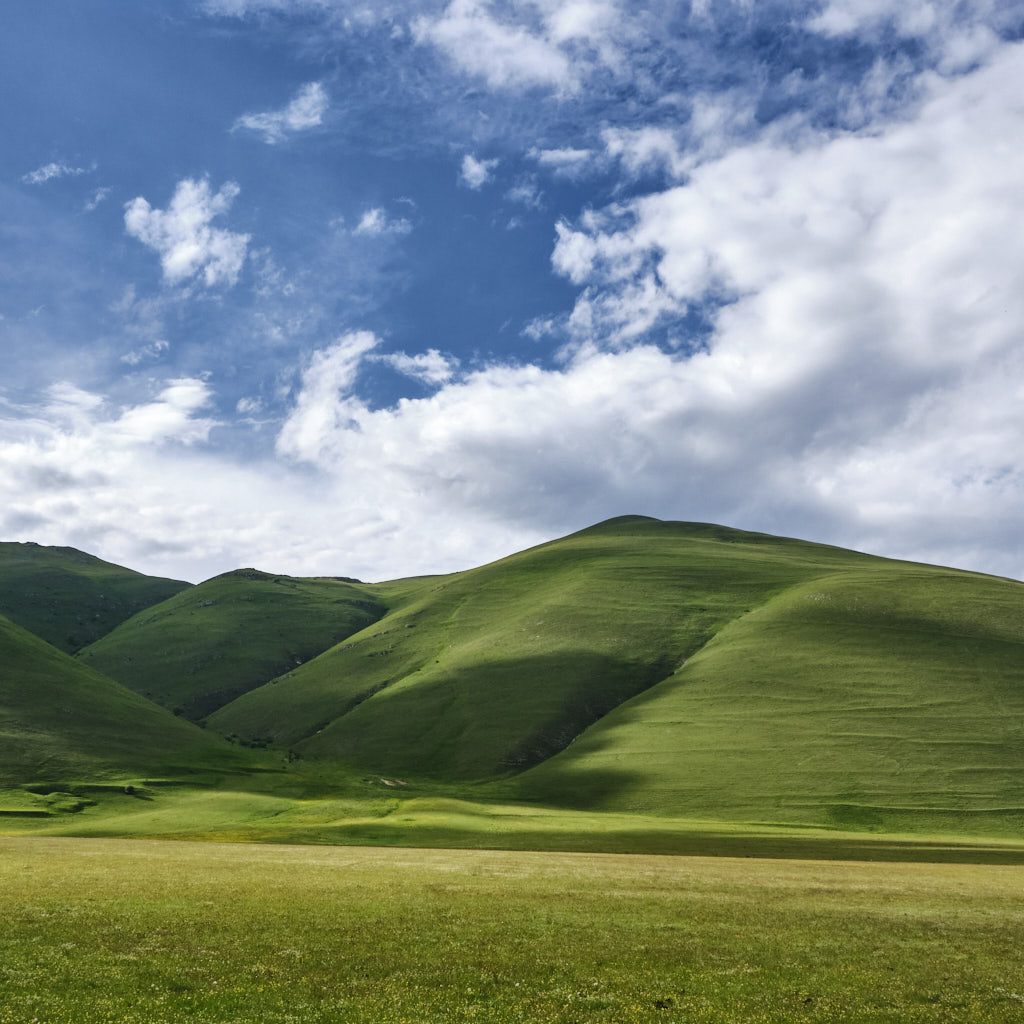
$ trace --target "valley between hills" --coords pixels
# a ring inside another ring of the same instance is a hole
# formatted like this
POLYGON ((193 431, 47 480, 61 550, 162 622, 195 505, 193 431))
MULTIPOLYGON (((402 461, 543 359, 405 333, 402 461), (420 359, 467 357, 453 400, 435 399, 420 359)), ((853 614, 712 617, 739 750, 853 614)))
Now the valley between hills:
POLYGON ((466 572, 369 584, 345 578, 294 578, 245 567, 196 585, 148 577, 67 548, 0 544, 0 833, 11 835, 148 837, 282 843, 1023 863, 1024 850, 1024 583, 716 526, 630 516, 613 520, 466 572))

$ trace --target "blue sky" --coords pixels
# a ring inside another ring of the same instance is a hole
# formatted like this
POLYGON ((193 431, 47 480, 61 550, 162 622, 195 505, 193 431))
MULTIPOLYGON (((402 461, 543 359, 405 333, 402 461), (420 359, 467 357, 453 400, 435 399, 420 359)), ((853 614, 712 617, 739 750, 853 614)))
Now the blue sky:
POLYGON ((247 563, 282 572, 384 577, 464 568, 620 513, 711 521, 1009 575, 1024 576, 1022 535, 1024 176, 1024 6, 1020 2, 852 0, 681 3, 556 0, 349 3, 345 0, 96 0, 6 4, 0 41, 3 146, 0 153, 0 532, 4 538, 73 545, 142 570, 197 580, 247 563))

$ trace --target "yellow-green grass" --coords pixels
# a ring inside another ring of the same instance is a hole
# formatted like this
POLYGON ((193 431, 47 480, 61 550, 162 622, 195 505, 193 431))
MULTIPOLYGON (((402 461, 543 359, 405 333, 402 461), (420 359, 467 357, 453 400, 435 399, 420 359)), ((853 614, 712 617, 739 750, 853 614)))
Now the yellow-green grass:
POLYGON ((264 737, 313 757, 329 758, 379 771, 424 773, 447 779, 481 779, 523 770, 561 750, 602 715, 664 679, 728 623, 796 584, 847 569, 885 565, 885 560, 828 547, 697 524, 666 523, 629 516, 464 573, 422 581, 406 581, 401 599, 387 597, 392 612, 365 630, 286 675, 231 702, 208 719, 212 728, 246 737, 264 737))
POLYGON ((669 679, 605 717, 564 752, 520 778, 518 794, 572 807, 745 820, 800 822, 893 831, 936 831, 1024 836, 1024 602, 1020 583, 895 563, 883 570, 836 574, 788 590, 727 626, 669 679))
POLYGON ((199 719, 243 693, 303 663, 380 618, 387 609, 369 587, 336 579, 301 579, 244 569, 217 576, 137 615, 79 653, 80 660, 138 692, 193 719, 199 719))
POLYGON ((162 601, 190 586, 184 582, 148 576, 107 562, 72 548, 50 547, 29 543, 1 542, 0 547, 0 614, 66 652, 72 652, 100 637, 140 610, 162 601))
POLYGON ((69 784, 55 793, 49 787, 0 791, 0 834, 93 837, 108 836, 241 842, 639 853, 690 855, 1024 864, 1024 841, 998 838, 980 839, 954 834, 879 834, 832 828, 680 818, 610 811, 581 811, 524 804, 419 782, 332 773, 317 777, 294 765, 241 776, 207 776, 200 780, 123 777, 118 785, 69 784))
POLYGON ((244 771, 254 763, 253 755, 176 717, 0 616, 0 786, 41 784, 62 790, 74 780, 105 784, 111 776, 143 771, 173 774, 187 778, 202 772, 244 771))
POLYGON ((0 1024, 152 1024, 261 1022, 268 1024, 479 1022, 486 1024, 647 1024, 651 1022, 951 1022, 1004 1024, 1024 1018, 1024 867, 790 861, 169 843, 0 838, 0 1024))

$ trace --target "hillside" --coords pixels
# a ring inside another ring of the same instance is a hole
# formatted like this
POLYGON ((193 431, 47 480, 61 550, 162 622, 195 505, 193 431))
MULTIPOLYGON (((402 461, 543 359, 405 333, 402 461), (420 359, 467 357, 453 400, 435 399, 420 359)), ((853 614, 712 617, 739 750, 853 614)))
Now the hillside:
POLYGON ((631 849, 637 835, 656 849, 673 849, 691 831, 789 827, 937 834, 1018 836, 1024 827, 1024 583, 709 525, 623 517, 465 572, 371 584, 332 579, 296 580, 247 569, 217 577, 140 613, 72 659, 7 623, 3 773, 9 781, 117 763, 148 773, 152 764, 245 763, 250 752, 216 741, 214 733, 289 750, 279 777, 236 775, 237 803, 182 792, 147 818, 156 834, 186 835, 202 819, 204 833, 306 841, 507 842, 505 830, 527 829, 516 842, 578 842, 551 838, 562 829, 584 829, 580 847, 631 849), (197 716, 212 707, 201 731, 91 670, 100 669, 159 701, 197 716), (256 825, 222 819, 226 806, 249 807, 256 825))
POLYGON ((136 613, 188 588, 188 583, 143 575, 69 547, 50 547, 29 543, 1 542, 0 547, 0 614, 66 652, 73 652, 99 638, 136 613))
POLYGON ((144 611, 80 652, 79 660, 151 699, 197 720, 234 698, 299 665, 379 619, 387 609, 366 585, 331 579, 299 579, 244 569, 220 575, 144 611))
POLYGON ((217 737, 183 721, 82 664, 13 623, 0 616, 0 765, 0 787, 51 781, 65 783, 70 779, 93 779, 115 774, 165 773, 192 776, 196 771, 238 769, 250 763, 249 752, 233 747, 217 737))
POLYGON ((728 624, 788 588, 839 571, 886 564, 885 560, 833 548, 699 524, 669 523, 628 516, 467 572, 428 580, 380 586, 394 610, 367 629, 279 679, 232 702, 208 719, 214 729, 287 745, 309 756, 338 759, 378 771, 458 779, 481 779, 523 770, 553 755, 609 711, 661 682, 728 624))
POLYGON ((210 726, 390 776, 458 781, 506 778, 494 793, 565 808, 744 821, 788 821, 858 828, 1011 831, 1024 826, 1024 584, 712 526, 627 518, 606 523, 474 570, 432 580, 380 585, 393 610, 378 622, 306 664, 230 703, 210 718, 210 726))
POLYGON ((729 624, 665 681, 602 719, 565 751, 518 779, 519 796, 576 807, 732 820, 802 822, 899 831, 1024 833, 1024 585, 1016 582, 900 563, 874 569, 831 575, 791 588, 729 624))

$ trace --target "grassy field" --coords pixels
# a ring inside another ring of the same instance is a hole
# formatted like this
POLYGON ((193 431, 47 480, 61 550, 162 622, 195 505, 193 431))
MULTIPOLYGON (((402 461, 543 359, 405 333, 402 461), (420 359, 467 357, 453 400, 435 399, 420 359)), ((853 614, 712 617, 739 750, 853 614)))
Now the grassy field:
POLYGON ((286 769, 250 768, 250 773, 200 777, 190 781, 121 777, 104 785, 66 783, 60 788, 40 787, 0 790, 0 834, 78 837, 118 837, 285 844, 526 850, 881 861, 1024 865, 1024 841, 1019 839, 966 837, 952 830, 944 834, 900 833, 716 820, 609 811, 586 811, 523 803, 502 795, 500 787, 461 787, 344 773, 300 764, 286 769))
POLYGON ((860 863, 598 855, 233 845, 23 838, 0 841, 0 1024, 164 1024, 368 1022, 491 1022, 495 1024, 696 1022, 1011 1022, 1024 1019, 1024 867, 860 863))

